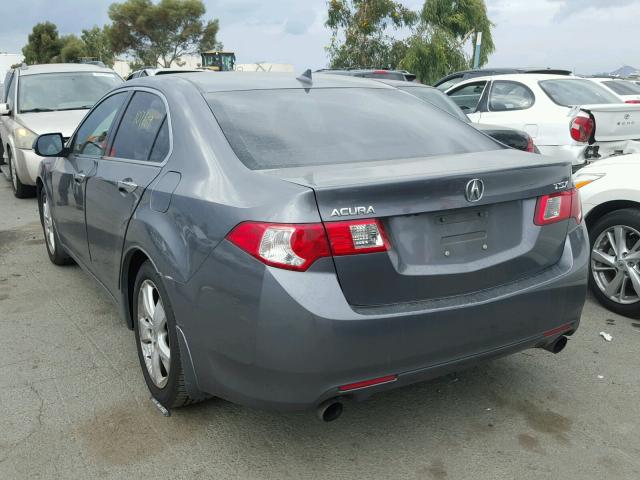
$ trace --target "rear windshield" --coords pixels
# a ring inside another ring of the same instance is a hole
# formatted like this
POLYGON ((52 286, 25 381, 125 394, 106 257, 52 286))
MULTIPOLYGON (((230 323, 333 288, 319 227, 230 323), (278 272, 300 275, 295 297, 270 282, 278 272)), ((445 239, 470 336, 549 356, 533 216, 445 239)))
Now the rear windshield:
POLYGON ((615 81, 604 81, 603 84, 619 95, 640 95, 640 86, 632 82, 628 81, 615 81))
POLYGON ((439 109, 397 90, 369 88, 328 88, 324 89, 289 89, 224 92, 208 94, 206 98, 229 143, 240 160, 250 169, 267 169, 329 164, 340 164, 480 151, 499 150, 502 146, 439 109))
POLYGON ((553 80, 544 80, 539 83, 544 92, 556 103, 563 106, 577 106, 591 104, 608 104, 621 102, 615 95, 607 91, 606 89, 590 80, 578 79, 555 79, 553 80))
POLYGON ((459 119, 469 124, 470 120, 457 104, 441 91, 434 88, 420 87, 397 87, 401 90, 404 91, 441 109, 459 119))

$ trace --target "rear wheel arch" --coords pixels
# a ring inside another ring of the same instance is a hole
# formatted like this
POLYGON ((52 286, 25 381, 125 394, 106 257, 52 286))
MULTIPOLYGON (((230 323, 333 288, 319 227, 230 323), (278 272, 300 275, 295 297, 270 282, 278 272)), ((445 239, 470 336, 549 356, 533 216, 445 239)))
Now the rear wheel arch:
POLYGON ((599 219, 612 212, 624 209, 636 209, 640 210, 640 203, 628 200, 616 200, 603 203, 597 206, 590 211, 585 218, 585 222, 588 230, 590 231, 599 219))
POLYGON ((148 261, 155 266, 147 254, 141 248, 133 248, 125 255, 121 270, 121 277, 120 288, 124 302, 125 300, 124 311, 126 316, 125 320, 128 327, 133 330, 134 326, 133 317, 133 299, 136 279, 139 271, 143 264, 148 261))

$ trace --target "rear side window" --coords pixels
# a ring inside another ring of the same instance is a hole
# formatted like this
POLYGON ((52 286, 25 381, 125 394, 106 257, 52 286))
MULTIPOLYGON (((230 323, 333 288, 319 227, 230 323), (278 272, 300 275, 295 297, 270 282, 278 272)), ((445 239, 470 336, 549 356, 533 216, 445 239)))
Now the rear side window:
POLYGON ((316 89, 312 88, 223 92, 209 94, 205 97, 231 146, 241 161, 250 169, 265 169, 330 164, 342 164, 493 150, 503 148, 497 143, 439 109, 395 89, 369 88, 344 88, 316 89))
POLYGON ((539 82, 540 87, 549 97, 553 101, 557 104, 563 106, 576 106, 592 104, 601 104, 620 103, 620 100, 614 95, 601 86, 589 80, 579 79, 555 79, 553 80, 544 80, 539 82))
POLYGON ((121 158, 142 161, 163 161, 164 156, 158 160, 159 153, 151 160, 151 154, 167 115, 166 109, 163 100, 155 94, 141 91, 137 91, 130 102, 119 126, 113 144, 111 156, 121 158))
POLYGON ((640 86, 632 82, 628 81, 615 81, 604 81, 603 84, 619 95, 640 95, 640 86))
POLYGON ((462 86, 453 91, 448 94, 457 105, 466 113, 472 113, 476 111, 483 94, 487 81, 481 81, 462 86))
POLYGON ((526 86, 518 82, 510 81, 494 81, 491 88, 491 92, 489 98, 489 110, 497 112, 529 109, 533 105, 535 100, 533 92, 526 86))

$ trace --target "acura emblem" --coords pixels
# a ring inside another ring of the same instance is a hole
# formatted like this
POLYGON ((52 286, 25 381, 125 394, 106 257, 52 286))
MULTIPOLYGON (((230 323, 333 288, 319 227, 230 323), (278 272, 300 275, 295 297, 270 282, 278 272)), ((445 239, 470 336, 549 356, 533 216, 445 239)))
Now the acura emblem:
POLYGON ((473 179, 468 182, 466 186, 465 193, 467 201, 472 202, 476 202, 480 201, 483 197, 484 193, 484 184, 482 180, 478 179, 473 179))

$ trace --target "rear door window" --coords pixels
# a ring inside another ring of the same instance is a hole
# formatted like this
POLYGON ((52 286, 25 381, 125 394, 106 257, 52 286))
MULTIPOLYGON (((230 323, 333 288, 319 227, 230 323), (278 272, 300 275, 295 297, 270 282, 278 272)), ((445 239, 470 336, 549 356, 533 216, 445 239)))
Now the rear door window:
POLYGON ((499 112, 528 109, 533 105, 535 100, 533 92, 526 86, 521 83, 513 81, 503 81, 499 80, 493 82, 489 98, 489 111, 499 112))
MULTIPOLYGON (((167 116, 165 105, 162 99, 157 95, 143 91, 137 91, 129 103, 118 128, 112 147, 112 151, 110 156, 120 158, 141 161, 149 161, 160 132, 167 116)), ((156 155, 153 161, 158 161, 156 155)), ((159 141, 164 141, 162 136, 159 141)), ((163 156, 159 161, 163 161, 163 156)))
POLYGON ((445 112, 396 89, 380 88, 313 88, 241 91, 212 93, 205 96, 229 143, 240 160, 250 169, 265 169, 330 164, 338 164, 421 157, 478 151, 499 150, 501 146, 445 112))
POLYGON ((540 87, 549 97, 555 103, 562 106, 576 106, 592 104, 608 104, 621 102, 616 96, 608 91, 603 87, 590 80, 578 79, 555 79, 551 80, 543 80, 539 82, 540 87))
POLYGON ((448 93, 448 94, 457 105, 466 113, 471 113, 476 111, 481 99, 487 83, 486 81, 481 81, 468 84, 460 87, 448 93))

